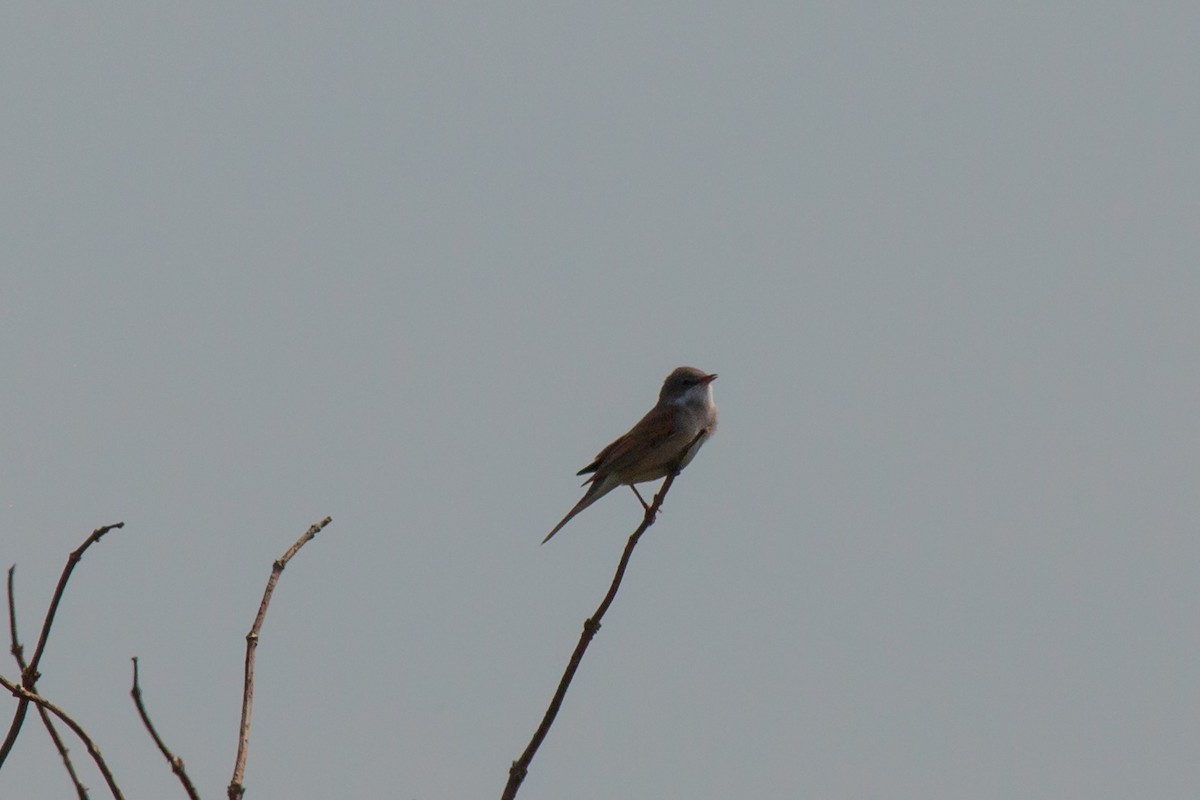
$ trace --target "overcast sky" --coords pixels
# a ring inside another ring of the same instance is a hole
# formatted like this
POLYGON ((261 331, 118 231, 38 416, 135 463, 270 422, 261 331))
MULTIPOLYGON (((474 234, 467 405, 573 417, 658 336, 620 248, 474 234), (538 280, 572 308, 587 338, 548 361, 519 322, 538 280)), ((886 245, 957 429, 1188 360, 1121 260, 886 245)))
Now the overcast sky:
MULTIPOLYGON (((127 697, 133 654, 155 722, 207 799, 224 796, 235 754, 244 642, 273 560, 315 520, 335 520, 285 571, 262 635, 247 798, 347 797, 422 800, 498 797, 642 512, 629 491, 612 492, 542 547, 537 543, 582 494, 574 473, 651 407, 666 373, 684 363, 715 373, 721 428, 679 480, 645 539, 520 794, 521 798, 735 798, 1080 800, 1200 797, 1200 424, 1200 100, 1200 7, 1193 3, 323 4, 15 3, 0 32, 0 218, 4 221, 0 289, 0 567, 16 563, 18 610, 28 652, 67 554, 101 523, 126 522, 86 555, 67 589, 37 685, 93 733, 129 797, 182 797, 127 697)), ((32 717, 0 777, 2 798, 74 796, 45 733, 32 717)), ((69 742, 93 798, 106 793, 82 746, 69 742)))

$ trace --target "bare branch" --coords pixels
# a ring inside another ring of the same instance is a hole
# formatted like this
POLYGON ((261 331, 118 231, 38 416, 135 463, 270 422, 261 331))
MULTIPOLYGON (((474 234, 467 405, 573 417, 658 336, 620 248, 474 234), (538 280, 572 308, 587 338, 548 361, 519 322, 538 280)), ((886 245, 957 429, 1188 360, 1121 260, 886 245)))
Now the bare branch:
MULTIPOLYGON (((38 677, 37 669, 46 646, 50 630, 67 583, 75 567, 81 559, 85 551, 111 530, 125 527, 123 521, 96 529, 78 548, 76 548, 69 556, 47 612, 35 651, 26 670, 32 677, 31 683, 35 683, 38 677)), ((29 686, 23 680, 23 685, 29 686)))
POLYGON ((155 729, 143 704, 139 682, 138 658, 133 656, 133 684, 130 692, 142 721, 154 741, 169 764, 173 772, 180 780, 190 800, 199 800, 199 795, 186 772, 182 758, 174 755, 168 748, 155 729))
POLYGON ((65 745, 53 722, 47 709, 39 704, 38 711, 41 719, 60 756, 77 793, 79 800, 88 800, 89 796, 87 787, 83 784, 76 771, 70 758, 68 749, 65 745))
POLYGON ((23 655, 23 647, 19 641, 15 608, 14 586, 15 563, 9 569, 7 575, 7 593, 11 646, 10 651, 17 663, 19 669, 23 675, 26 666, 23 655))
POLYGON ((330 516, 311 526, 273 565, 258 612, 251 628, 246 637, 247 645, 245 661, 244 688, 238 747, 233 775, 227 790, 229 800, 240 800, 244 794, 245 788, 243 783, 252 713, 255 657, 260 632, 275 587, 284 568, 298 550, 333 520, 330 516))
MULTIPOLYGON (((123 521, 96 529, 79 547, 72 551, 61 575, 49 608, 43 622, 41 633, 33 655, 28 664, 22 670, 21 685, 32 694, 39 676, 37 670, 48 639, 49 632, 68 581, 75 567, 86 550, 112 529, 124 527, 123 521)), ((0 748, 0 768, 4 764, 21 730, 30 700, 21 695, 17 708, 5 739, 0 748)))
MULTIPOLYGON (((67 770, 80 800, 88 800, 88 792, 75 770, 67 749, 52 720, 48 711, 43 706, 38 706, 39 715, 67 770)), ((23 655, 23 647, 20 643, 17 628, 14 593, 14 584, 15 564, 8 569, 7 590, 11 643, 11 652, 22 675, 25 675, 27 665, 23 655)))
MULTIPOLYGON (((572 680, 592 639, 601 627, 601 620, 615 598, 634 548, 643 534, 654 522, 668 491, 682 468, 677 463, 667 476, 651 504, 646 507, 643 521, 629 538, 608 591, 593 615, 584 622, 581 635, 543 719, 521 757, 511 765, 507 784, 502 795, 502 800, 513 800, 527 774, 529 765, 547 734, 557 714, 572 680)), ((687 453, 708 431, 703 429, 682 452, 687 453)))
POLYGON ((38 694, 1 676, 0 685, 26 704, 31 702, 55 715, 80 738, 102 774, 115 800, 123 800, 123 796, 97 745, 78 723, 50 701, 38 694))

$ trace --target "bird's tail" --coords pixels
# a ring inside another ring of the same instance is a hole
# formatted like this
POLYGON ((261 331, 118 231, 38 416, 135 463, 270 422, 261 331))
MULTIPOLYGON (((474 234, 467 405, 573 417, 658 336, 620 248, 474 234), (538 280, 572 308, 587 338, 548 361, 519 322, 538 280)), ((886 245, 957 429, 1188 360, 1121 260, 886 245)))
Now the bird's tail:
POLYGON ((593 481, 581 499, 549 533, 543 540, 543 544, 547 542, 575 516, 619 485, 619 481, 609 476, 600 481, 593 481))

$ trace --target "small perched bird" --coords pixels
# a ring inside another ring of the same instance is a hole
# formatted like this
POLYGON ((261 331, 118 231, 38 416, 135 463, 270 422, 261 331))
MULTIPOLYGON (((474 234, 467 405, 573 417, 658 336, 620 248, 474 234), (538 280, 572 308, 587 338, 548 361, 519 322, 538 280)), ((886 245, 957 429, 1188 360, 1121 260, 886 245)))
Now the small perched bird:
POLYGON ((633 484, 664 478, 677 463, 680 470, 687 465, 717 426, 717 408, 713 400, 711 384, 718 376, 692 367, 678 367, 665 379, 656 405, 630 430, 603 449, 590 464, 579 471, 576 475, 592 474, 583 484, 589 486, 583 497, 544 539, 544 544, 576 515, 619 485, 629 485, 642 503, 646 506, 633 484))

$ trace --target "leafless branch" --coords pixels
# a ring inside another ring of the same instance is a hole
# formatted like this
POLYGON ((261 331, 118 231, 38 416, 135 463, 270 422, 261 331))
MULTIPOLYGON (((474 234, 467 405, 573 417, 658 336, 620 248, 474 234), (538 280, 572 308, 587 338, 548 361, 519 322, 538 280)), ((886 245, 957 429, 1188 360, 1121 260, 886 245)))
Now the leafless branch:
MULTIPOLYGON (((37 670, 46 645, 51 627, 67 583, 76 565, 80 560, 84 552, 112 529, 124 527, 123 521, 96 529, 79 547, 72 551, 61 575, 44 620, 38 642, 32 657, 26 666, 22 669, 21 686, 32 695, 39 675, 37 670)), ((18 695, 19 699, 17 708, 5 739, 0 748, 0 767, 2 767, 10 752, 22 727, 30 699, 22 695, 18 695)), ((14 618, 15 612, 10 611, 10 623, 14 618)))
POLYGON ((14 587, 15 564, 9 567, 7 575, 7 594, 9 618, 11 647, 10 651, 17 663, 19 670, 24 673, 26 664, 23 655, 23 647, 19 641, 15 608, 14 587))
POLYGON ((240 800, 244 794, 245 788, 243 783, 252 713, 255 657, 260 632, 275 587, 284 568, 298 550, 333 520, 330 516, 311 526, 273 565, 258 612, 251 628, 246 637, 247 645, 245 661, 244 688, 238 747, 233 775, 227 790, 229 800, 240 800))
MULTIPOLYGON (((680 467, 678 463, 666 477, 659 491, 645 510, 643 521, 629 538, 607 593, 591 617, 585 620, 580 638, 540 725, 520 758, 511 765, 508 779, 501 800, 513 800, 527 774, 529 765, 547 734, 557 714, 572 680, 592 639, 601 627, 601 620, 615 598, 634 548, 643 534, 654 522, 668 491, 679 473, 680 467)), ((702 430, 683 452, 688 452, 707 431, 702 430)))
POLYGON ((55 715, 80 738, 102 774, 115 800, 123 800, 123 796, 97 745, 78 723, 50 701, 25 687, 9 681, 0 675, 0 685, 26 704, 31 702, 55 715))
MULTIPOLYGON (((38 706, 38 711, 43 723, 63 762, 80 800, 88 800, 88 792, 75 770, 67 749, 52 720, 48 711, 43 706, 38 706)), ((20 643, 18 634, 15 607, 14 584, 15 564, 8 569, 7 590, 11 643, 11 650, 21 675, 25 674, 27 665, 24 659, 23 647, 20 643)))
POLYGON ((143 703, 139 682, 139 669, 137 657, 133 657, 133 684, 130 692, 143 723, 174 773, 179 779, 190 800, 199 800, 199 795, 186 772, 182 758, 174 755, 166 745, 157 732, 151 721, 143 703))

